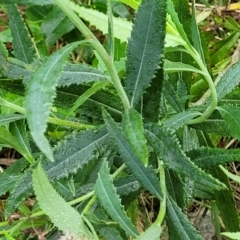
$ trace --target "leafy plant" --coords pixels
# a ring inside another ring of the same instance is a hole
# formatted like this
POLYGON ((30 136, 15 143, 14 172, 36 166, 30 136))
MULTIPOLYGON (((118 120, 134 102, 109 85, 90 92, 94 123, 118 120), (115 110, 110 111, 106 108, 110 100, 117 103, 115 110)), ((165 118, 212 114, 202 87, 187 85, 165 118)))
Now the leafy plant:
MULTIPOLYGON (((239 140, 239 107, 228 98, 239 83, 240 62, 231 63, 226 70, 213 78, 206 59, 207 52, 197 25, 194 2, 191 17, 187 2, 180 0, 166 0, 118 1, 121 6, 128 5, 137 11, 133 22, 114 17, 113 2, 108 0, 105 13, 67 0, 9 1, 1 0, 0 4, 6 4, 12 36, 12 49, 7 49, 5 44, 0 41, 1 83, 0 143, 5 147, 14 148, 22 156, 0 175, 1 187, 0 192, 2 196, 8 193, 4 210, 5 221, 0 222, 0 234, 9 239, 24 239, 30 230, 45 228, 48 240, 63 234, 82 239, 158 239, 167 224, 169 239, 204 239, 189 220, 184 210, 194 198, 207 199, 217 209, 224 225, 224 232, 239 232, 238 214, 232 200, 232 193, 227 176, 232 176, 223 165, 240 159, 240 149, 229 150, 216 148, 211 133, 230 136, 239 140), (31 4, 38 5, 39 12, 48 16, 43 20, 40 13, 40 22, 34 23, 35 28, 41 28, 47 43, 34 43, 22 14, 15 3, 26 5, 28 16, 32 16, 36 9, 31 4), (135 211, 141 211, 138 203, 140 194, 146 197, 150 195, 156 206, 155 213, 152 222, 144 222, 144 218, 135 211), (65 34, 76 34, 76 29, 80 30, 73 41, 66 36, 62 47, 54 49, 54 53, 47 55, 43 49, 47 49, 65 34), (102 43, 87 26, 94 26, 106 35, 102 43), (196 90, 196 83, 208 85, 204 94, 196 90), (32 208, 25 207, 26 199, 36 195, 32 208), (66 25, 61 22, 51 25, 56 13, 61 16, 66 25), (186 18, 181 20, 182 12, 186 12, 186 18), (17 219, 12 219, 16 210, 18 214, 17 219), (139 220, 143 222, 142 230, 138 224, 139 220), (191 32, 188 27, 190 21, 192 25, 191 32)), ((212 56, 214 64, 219 59, 212 56)), ((224 50, 213 53, 219 55, 224 50)))

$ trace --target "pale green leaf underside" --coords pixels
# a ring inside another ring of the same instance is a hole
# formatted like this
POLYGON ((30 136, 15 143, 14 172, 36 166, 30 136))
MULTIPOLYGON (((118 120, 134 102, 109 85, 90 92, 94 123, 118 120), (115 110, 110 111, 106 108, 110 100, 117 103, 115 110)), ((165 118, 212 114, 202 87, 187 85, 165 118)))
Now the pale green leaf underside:
POLYGON ((224 96, 230 92, 239 84, 240 80, 239 76, 240 70, 240 62, 238 62, 232 66, 222 77, 216 87, 217 95, 218 96, 218 100, 221 100, 224 96))
POLYGON ((174 62, 167 60, 165 60, 164 63, 164 70, 166 73, 177 72, 187 71, 195 73, 204 74, 204 72, 188 64, 187 64, 180 62, 174 62))
POLYGON ((80 42, 76 42, 71 44, 67 45, 56 52, 49 57, 36 71, 32 76, 31 80, 27 86, 27 90, 25 100, 25 107, 27 112, 26 114, 29 126, 30 131, 33 138, 40 150, 47 156, 49 160, 54 161, 52 151, 47 139, 44 135, 47 125, 47 120, 53 100, 55 96, 57 83, 60 77, 67 58, 70 53, 80 42))
POLYGON ((223 232, 225 233, 221 233, 221 235, 225 236, 233 240, 239 240, 240 238, 240 232, 234 232, 236 233, 228 232, 223 232))
POLYGON ((194 112, 188 111, 190 112, 185 112, 177 113, 177 114, 173 116, 168 118, 163 124, 165 126, 169 128, 177 129, 183 126, 189 121, 194 118, 200 115, 202 115, 198 112, 194 112))
POLYGON ((166 2, 163 0, 143 0, 137 12, 133 28, 129 42, 127 51, 126 74, 125 83, 126 87, 126 91, 130 101, 132 107, 134 107, 141 97, 145 90, 149 85, 154 76, 154 74, 158 67, 161 56, 163 52, 165 35, 166 13, 166 2))
POLYGON ((21 15, 16 5, 12 4, 8 6, 9 26, 11 29, 13 39, 12 44, 13 42, 14 55, 16 58, 28 64, 32 63, 35 57, 36 57, 36 53, 30 35, 21 15))
POLYGON ((140 236, 139 236, 134 240, 159 240, 162 230, 161 226, 158 226, 154 224, 152 224, 146 231, 141 233, 140 236))
POLYGON ((147 141, 144 135, 144 131, 142 118, 140 114, 135 110, 131 108, 131 109, 125 111, 123 115, 122 121, 122 125, 123 131, 125 136, 128 140, 138 158, 142 161, 142 162, 146 167, 148 164, 148 154, 147 141))
POLYGON ((240 183, 240 176, 238 176, 230 172, 222 166, 220 166, 221 169, 227 177, 231 179, 237 183, 240 183))
POLYGON ((101 203, 112 218, 117 222, 118 222, 122 229, 123 229, 130 235, 134 237, 138 236, 137 229, 132 224, 130 220, 127 216, 122 205, 118 195, 117 194, 116 189, 113 184, 111 176, 109 172, 109 170, 107 162, 105 161, 102 166, 98 174, 98 178, 95 187, 95 192, 101 203))
MULTIPOLYGON (((104 35, 109 33, 108 32, 108 19, 107 15, 103 13, 93 9, 89 9, 85 8, 82 6, 77 5, 72 2, 69 2, 69 5, 81 18, 90 23, 90 25, 94 26, 101 31, 104 35)), ((132 28, 132 23, 122 18, 113 17, 113 27, 114 37, 119 39, 123 42, 127 42, 131 32, 132 28)))
POLYGON ((237 107, 232 105, 226 105, 217 108, 225 122, 226 122, 228 130, 232 137, 236 138, 236 139, 240 140, 240 131, 239 133, 240 125, 240 108, 237 107))
POLYGON ((56 191, 50 183, 41 165, 42 164, 38 164, 37 168, 33 170, 32 178, 33 186, 39 205, 44 212, 49 216, 51 220, 58 229, 63 231, 64 233, 68 232, 77 237, 82 237, 91 235, 85 226, 81 216, 78 212, 67 203, 65 201, 56 191))
POLYGON ((0 125, 4 125, 8 123, 13 122, 18 120, 26 118, 24 117, 26 116, 19 114, 10 114, 6 115, 2 114, 0 116, 0 125))
POLYGON ((170 169, 177 173, 197 182, 199 182, 204 186, 210 187, 214 190, 220 190, 224 188, 224 185, 210 175, 206 173, 194 164, 185 154, 181 148, 178 140, 175 134, 170 130, 164 127, 160 126, 156 124, 150 124, 146 126, 145 134, 147 139, 154 149, 157 154, 158 154, 159 158, 163 160, 164 164, 170 169))
POLYGON ((153 169, 150 167, 145 167, 142 163, 138 158, 132 149, 131 145, 128 142, 121 131, 118 126, 113 120, 109 114, 104 110, 103 113, 104 120, 106 124, 108 131, 115 141, 118 148, 118 150, 122 158, 125 163, 129 168, 137 180, 141 183, 143 187, 149 191, 158 198, 162 200, 162 194, 160 186, 159 181, 156 176, 153 169))

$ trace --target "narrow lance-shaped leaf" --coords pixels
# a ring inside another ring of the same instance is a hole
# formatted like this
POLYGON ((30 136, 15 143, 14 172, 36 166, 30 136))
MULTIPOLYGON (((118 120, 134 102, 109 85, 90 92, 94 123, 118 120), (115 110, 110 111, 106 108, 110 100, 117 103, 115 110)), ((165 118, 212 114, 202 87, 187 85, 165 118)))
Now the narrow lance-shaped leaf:
POLYGON ((186 152, 187 156, 193 159, 194 163, 200 167, 203 168, 210 168, 219 165, 231 162, 238 161, 240 158, 240 150, 239 148, 226 150, 227 149, 217 148, 211 148, 203 147, 201 148, 195 149, 189 150, 191 151, 186 152))
POLYGON ((29 33, 24 21, 16 5, 12 4, 8 6, 9 26, 10 26, 13 38, 12 44, 13 42, 14 55, 16 58, 28 64, 32 63, 36 55, 35 49, 29 33))
POLYGON ((91 234, 85 225, 83 220, 80 214, 73 208, 67 203, 65 201, 56 191, 50 183, 41 165, 42 164, 38 164, 37 168, 33 170, 32 178, 33 180, 33 187, 39 204, 42 210, 49 216, 51 220, 58 229, 76 236, 77 237, 91 237, 91 234))
POLYGON ((142 184, 142 186, 158 198, 162 200, 162 194, 160 186, 159 181, 156 176, 153 169, 149 166, 150 167, 144 167, 144 166, 140 160, 138 159, 131 146, 126 139, 116 123, 113 120, 109 114, 104 110, 103 111, 103 117, 105 122, 107 126, 108 131, 115 141, 118 148, 118 150, 122 158, 125 163, 129 168, 138 181, 142 184))
POLYGON ((178 140, 175 134, 170 130, 164 127, 160 126, 156 124, 148 124, 145 128, 145 134, 147 139, 154 149, 154 150, 163 161, 166 166, 171 169, 178 174, 183 175, 196 182, 202 183, 200 185, 210 187, 214 191, 219 190, 223 190, 226 186, 210 175, 206 173, 198 167, 186 156, 181 148, 178 140))
POLYGON ((151 81, 154 76, 155 71, 157 70, 160 59, 163 52, 165 35, 166 13, 166 0, 143 0, 138 10, 129 42, 127 51, 126 74, 125 83, 126 87, 126 91, 130 101, 132 107, 136 105, 140 98, 143 94, 145 90, 149 85, 151 81))
POLYGON ((165 60, 164 63, 164 70, 166 73, 177 72, 187 71, 197 73, 204 74, 204 72, 195 67, 191 66, 191 65, 180 62, 174 62, 167 60, 165 60))
POLYGON ((16 150, 31 163, 35 162, 33 161, 35 160, 31 157, 33 156, 29 156, 28 151, 26 151, 17 138, 18 137, 15 137, 7 130, 3 128, 0 128, 0 143, 3 143, 8 145, 16 150))
POLYGON ((59 50, 49 57, 46 62, 41 65, 33 75, 27 87, 25 102, 25 106, 27 113, 27 118, 31 134, 34 140, 41 151, 52 161, 54 161, 52 151, 47 139, 44 135, 47 125, 47 120, 53 100, 55 96, 56 92, 56 88, 57 82, 60 77, 67 58, 70 53, 80 42, 75 42, 64 47, 59 50))
POLYGON ((8 115, 1 114, 0 117, 0 125, 4 125, 8 123, 13 122, 18 120, 26 118, 24 117, 26 116, 19 114, 6 114, 8 115))
POLYGON ((74 24, 73 24, 62 10, 57 6, 52 6, 51 9, 44 18, 42 23, 41 24, 41 32, 45 37, 46 35, 45 41, 48 46, 48 47, 52 47, 58 39, 62 37, 65 34, 69 32, 74 28, 74 24))
POLYGON ((95 188, 95 192, 101 204, 115 221, 118 222, 122 229, 123 229, 130 235, 134 237, 138 235, 136 227, 132 225, 131 221, 130 220, 127 216, 122 205, 118 195, 117 194, 116 189, 113 184, 112 179, 110 175, 108 166, 106 161, 105 160, 98 174, 98 177, 95 188))
POLYGON ((188 220, 186 216, 172 199, 169 195, 167 198, 167 203, 166 222, 169 230, 169 239, 172 240, 178 239, 179 240, 204 240, 193 226, 191 222, 188 220))
POLYGON ((22 147, 25 151, 25 158, 26 156, 29 162, 33 162, 35 161, 33 156, 31 150, 28 139, 26 129, 25 121, 23 120, 20 120, 10 123, 9 128, 9 130, 14 137, 18 140, 22 147))
POLYGON ((240 62, 238 62, 232 66, 222 77, 216 87, 217 94, 218 98, 218 100, 221 100, 226 94, 230 92, 239 84, 240 80, 239 76, 240 70, 240 62))
POLYGON ((146 167, 148 164, 148 154, 147 141, 144 135, 144 131, 142 119, 141 115, 134 109, 130 109, 126 110, 123 115, 122 122, 122 126, 124 134, 128 140, 138 158, 142 161, 142 162, 146 167))
POLYGON ((202 114, 198 112, 188 111, 189 112, 184 112, 178 113, 175 115, 169 118, 163 123, 164 125, 165 126, 169 128, 177 129, 183 126, 190 120, 202 114))
POLYGON ((193 43, 195 48, 198 52, 201 57, 202 61, 203 61, 204 64, 205 62, 204 54, 201 42, 201 39, 197 23, 196 18, 196 13, 195 0, 192 0, 192 35, 193 43))
POLYGON ((7 58, 8 56, 8 51, 4 43, 0 41, 0 56, 4 56, 2 57, 7 58))
POLYGON ((217 108, 220 113, 222 117, 225 121, 227 125, 227 127, 231 136, 239 140, 240 140, 240 131, 239 133, 240 125, 240 108, 237 107, 232 105, 226 105, 217 108))

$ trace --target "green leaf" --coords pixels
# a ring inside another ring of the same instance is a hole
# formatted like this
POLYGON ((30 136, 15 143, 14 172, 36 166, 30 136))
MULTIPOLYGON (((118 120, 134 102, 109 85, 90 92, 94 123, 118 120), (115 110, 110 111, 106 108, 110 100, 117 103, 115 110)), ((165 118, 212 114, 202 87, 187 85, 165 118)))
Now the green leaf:
POLYGON ((134 237, 136 237, 138 234, 136 227, 132 225, 131 221, 130 220, 127 216, 124 210, 118 195, 112 181, 111 174, 110 176, 108 165, 106 161, 105 160, 98 174, 98 178, 95 187, 95 192, 101 204, 115 221, 118 222, 121 227, 125 231, 130 235, 134 237))
MULTIPOLYGON (((94 26, 101 31, 104 35, 109 33, 108 32, 108 19, 107 15, 94 9, 88 9, 82 6, 77 5, 72 2, 69 2, 69 7, 71 7, 79 16, 81 18, 89 22, 91 26, 94 26)), ((123 42, 128 42, 132 28, 132 22, 128 21, 125 19, 121 18, 113 17, 113 27, 114 37, 119 39, 123 42)))
POLYGON ((193 149, 186 153, 188 157, 192 158, 195 164, 202 168, 211 168, 211 167, 230 162, 238 161, 240 158, 240 150, 238 149, 227 149, 229 150, 218 148, 213 148, 201 147, 203 148, 193 149))
POLYGON ((94 82, 100 81, 104 81, 108 80, 107 76, 102 72, 99 70, 98 70, 86 65, 87 64, 67 64, 64 69, 62 73, 60 80, 59 78, 58 86, 69 86, 73 84, 80 84, 94 82))
POLYGON ((234 174, 233 174, 227 170, 227 169, 222 166, 220 166, 221 169, 227 177, 231 179, 237 183, 240 183, 240 177, 234 174))
POLYGON ((160 103, 161 105, 162 89, 163 85, 164 73, 163 68, 161 63, 160 67, 155 74, 155 76, 152 80, 151 83, 151 87, 147 88, 143 96, 143 101, 141 102, 142 114, 143 118, 145 122, 158 122, 160 117, 160 110, 161 108, 160 103))
POLYGON ((237 21, 233 18, 229 16, 226 16, 226 22, 224 22, 224 26, 229 29, 235 31, 240 31, 240 26, 238 22, 235 22, 237 21))
POLYGON ((223 232, 225 233, 221 233, 221 235, 225 236, 233 240, 239 240, 240 238, 240 232, 233 232, 235 233, 231 232, 223 232))
MULTIPOLYGON (((179 17, 174 8, 174 5, 172 1, 170 0, 168 0, 167 3, 167 11, 169 15, 170 13, 171 19, 175 25, 179 33, 184 40, 188 45, 191 45, 187 36, 185 29, 184 29, 182 24, 179 20, 179 17)), ((178 6, 179 9, 177 10, 185 11, 187 10, 183 8, 186 7, 186 3, 184 0, 184 3, 180 3, 179 1, 175 1, 177 6, 177 4, 181 4, 182 5, 178 6)), ((188 19, 186 19, 184 18, 190 16, 189 15, 189 12, 185 13, 185 16, 182 16, 183 12, 181 12, 179 13, 180 17, 185 19, 180 19, 184 21, 182 22, 187 22, 188 19)))
POLYGON ((114 240, 123 240, 123 239, 119 231, 117 231, 117 229, 113 227, 105 226, 107 227, 104 227, 100 229, 99 228, 99 233, 100 233, 102 237, 103 235, 103 239, 114 240))
POLYGON ((8 6, 9 26, 10 26, 12 34, 13 39, 12 44, 13 42, 14 55, 17 59, 21 60, 26 63, 29 64, 33 62, 34 58, 36 58, 36 54, 33 43, 27 28, 23 19, 16 5, 12 4, 8 6))
POLYGON ((46 36, 45 40, 48 46, 49 47, 50 47, 55 44, 55 42, 65 34, 71 31, 74 27, 74 26, 67 16, 65 14, 58 6, 53 6, 49 12, 44 19, 41 25, 41 33, 46 36))
POLYGON ((78 108, 94 94, 100 90, 105 87, 110 83, 108 82, 98 82, 94 84, 90 87, 90 88, 81 95, 79 97, 74 104, 74 106, 70 109, 69 109, 67 117, 68 116, 69 116, 78 108))
POLYGON ((8 51, 5 45, 1 40, 0 43, 0 55, 4 57, 5 58, 9 57, 8 56, 8 51))
POLYGON ((163 53, 165 35, 166 13, 166 4, 165 0, 143 0, 138 10, 128 46, 127 51, 126 74, 125 82, 126 90, 128 96, 132 107, 136 105, 153 78, 155 73, 158 68, 159 62, 163 53), (146 34, 141 34, 144 32, 146 34))
POLYGON ((28 4, 41 5, 52 4, 54 3, 53 0, 0 0, 0 4, 21 4, 25 5, 23 4, 28 4))
MULTIPOLYGON (((101 161, 102 158, 107 157, 112 150, 112 146, 108 145, 109 141, 109 137, 105 129, 100 129, 96 131, 91 130, 79 132, 75 132, 71 133, 69 137, 60 142, 54 149, 54 156, 55 162, 51 162, 47 161, 42 156, 43 167, 47 174, 50 181, 53 182, 63 178, 68 178, 70 175, 75 174, 81 169, 85 167, 93 161, 95 162, 96 160, 101 161)), ((10 214, 24 199, 32 194, 32 190, 31 169, 28 169, 15 187, 15 188, 10 197, 7 204, 7 214, 10 214)))
POLYGON ((60 77, 67 58, 70 53, 80 42, 76 42, 71 44, 67 45, 56 52, 49 57, 37 70, 33 75, 31 80, 27 86, 25 101, 26 114, 29 126, 30 131, 33 138, 40 150, 47 156, 49 160, 54 161, 51 147, 47 139, 44 135, 47 125, 47 120, 53 100, 55 96, 57 82, 60 77))
POLYGON ((177 97, 176 92, 174 88, 168 79, 165 79, 163 83, 163 94, 166 99, 168 102, 176 112, 182 112, 182 109, 180 101, 177 97))
POLYGON ((161 226, 158 226, 154 224, 152 224, 148 229, 140 234, 141 235, 137 237, 136 240, 159 240, 159 238, 161 234, 162 230, 161 226))
POLYGON ((188 200, 187 198, 192 195, 192 193, 193 189, 188 189, 188 192, 186 188, 187 187, 186 184, 181 177, 181 176, 172 171, 168 169, 165 169, 165 178, 167 191, 168 193, 181 209, 185 209, 184 208, 186 205, 186 200, 188 200))
POLYGON ((31 163, 35 162, 35 160, 32 154, 32 152, 29 143, 27 135, 26 126, 24 120, 20 120, 18 121, 17 121, 10 123, 9 128, 10 133, 18 140, 25 152, 24 157, 31 163))
POLYGON ((22 178, 22 174, 21 172, 27 167, 28 163, 25 158, 21 158, 14 162, 1 174, 0 175, 0 196, 4 195, 7 192, 11 192, 12 190, 20 179, 22 178))
POLYGON ((197 23, 196 18, 196 13, 195 0, 192 0, 192 27, 191 25, 192 29, 192 33, 193 45, 194 47, 198 52, 201 57, 203 63, 205 63, 204 54, 202 46, 201 39, 197 23))
POLYGON ((33 170, 32 178, 33 180, 33 186, 39 205, 44 212, 49 216, 51 220, 58 229, 63 231, 64 233, 69 232, 77 237, 92 237, 91 234, 85 225, 83 220, 78 212, 67 203, 65 201, 56 191, 52 186, 49 181, 46 174, 41 165, 42 164, 38 164, 37 168, 33 170))
POLYGON ((118 150, 123 160, 128 167, 136 178, 142 185, 144 187, 155 196, 160 199, 162 195, 160 187, 159 181, 156 176, 153 169, 150 167, 145 167, 137 157, 132 149, 131 145, 128 142, 121 131, 118 126, 113 120, 109 114, 104 110, 103 113, 103 117, 105 122, 107 126, 108 131, 115 141, 118 148, 118 150))
POLYGON ((188 220, 186 216, 172 199, 169 195, 167 198, 167 204, 166 221, 169 231, 168 230, 169 236, 169 240, 177 240, 175 239, 182 240, 202 240, 204 239, 200 236, 198 231, 193 227, 192 223, 188 220))
MULTIPOLYGON (((234 33, 230 35, 230 36, 225 39, 224 39, 220 42, 215 43, 217 44, 221 44, 221 47, 215 51, 213 55, 211 56, 211 60, 210 60, 212 65, 214 65, 221 61, 228 56, 229 56, 229 53, 234 46, 237 42, 240 37, 240 32, 234 32, 234 33)), ((215 48, 215 46, 212 47, 215 48)))
POLYGON ((239 216, 237 208, 236 208, 232 189, 231 188, 228 178, 222 171, 219 167, 215 167, 210 170, 214 177, 216 177, 223 183, 227 186, 227 189, 223 191, 220 191, 215 194, 215 202, 219 211, 221 219, 223 222, 226 231, 233 231, 231 232, 239 231, 239 216))
POLYGON ((239 77, 240 67, 240 62, 238 62, 232 66, 221 78, 219 82, 216 87, 217 95, 218 96, 218 100, 221 100, 226 94, 231 92, 239 83, 240 81, 239 77))
POLYGON ((134 109, 130 109, 126 110, 123 115, 122 122, 122 128, 125 136, 129 142, 136 155, 142 162, 146 167, 148 164, 148 154, 147 141, 144 135, 144 131, 142 119, 141 115, 134 109))
POLYGON ((232 137, 236 138, 236 139, 240 140, 240 134, 238 130, 240 129, 240 108, 239 108, 235 106, 230 105, 226 105, 224 106, 218 107, 217 109, 220 113, 222 117, 225 121, 227 125, 227 127, 232 137))
POLYGON ((29 156, 27 149, 25 149, 21 142, 7 130, 2 128, 0 128, 0 142, 8 145, 16 150, 31 163, 35 162, 33 161, 35 160, 31 157, 33 156, 29 156))
POLYGON ((197 73, 204 74, 204 72, 188 64, 187 64, 180 62, 174 62, 167 60, 165 60, 164 63, 164 70, 166 73, 177 72, 187 71, 197 73))
POLYGON ((200 115, 202 115, 198 112, 191 111, 188 111, 184 112, 178 113, 173 116, 168 118, 164 123, 163 121, 163 125, 169 128, 172 128, 176 130, 181 127, 185 125, 188 121, 200 115))
POLYGON ((175 134, 170 130, 164 127, 160 126, 156 124, 147 124, 145 130, 145 135, 147 139, 160 159, 162 159, 165 165, 176 173, 184 176, 196 182, 200 182, 204 186, 209 186, 213 191, 225 189, 225 185, 221 183, 216 179, 206 173, 195 165, 185 154, 181 148, 178 140, 175 134))
POLYGON ((191 125, 196 129, 198 129, 208 133, 212 133, 224 136, 230 136, 230 135, 227 124, 226 123, 223 119, 219 118, 209 118, 204 122, 199 124, 191 125))
POLYGON ((26 118, 25 117, 24 115, 18 114, 10 114, 4 115, 6 114, 1 114, 0 117, 0 125, 4 125, 9 123, 12 122, 22 119, 26 118))

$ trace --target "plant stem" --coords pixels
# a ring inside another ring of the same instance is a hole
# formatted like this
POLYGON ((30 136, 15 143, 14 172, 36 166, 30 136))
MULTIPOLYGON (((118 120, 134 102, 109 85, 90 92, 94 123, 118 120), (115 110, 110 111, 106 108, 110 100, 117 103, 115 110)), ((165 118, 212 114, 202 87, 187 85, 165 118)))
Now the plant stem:
MULTIPOLYGON (((48 117, 47 121, 50 123, 58 125, 63 126, 80 129, 95 129, 96 127, 96 126, 85 124, 74 122, 66 120, 56 118, 48 117)), ((26 115, 26 110, 23 108, 13 103, 9 102, 6 100, 0 97, 0 105, 4 106, 5 107, 9 108, 14 111, 15 111, 24 115, 26 115)))
POLYGON ((213 81, 205 65, 202 61, 201 58, 196 50, 191 46, 190 46, 186 43, 185 42, 184 46, 190 55, 191 55, 198 65, 203 72, 205 74, 203 74, 209 86, 210 92, 211 90, 212 99, 211 103, 207 108, 205 112, 199 117, 195 119, 189 121, 188 124, 195 124, 200 123, 204 121, 210 116, 217 106, 217 102, 218 102, 216 89, 213 81))
POLYGON ((160 210, 156 220, 154 223, 154 225, 161 225, 164 219, 166 212, 166 196, 167 192, 165 182, 165 174, 164 170, 163 163, 162 161, 159 161, 159 168, 160 184, 163 195, 163 198, 160 205, 160 210))
POLYGON ((98 53, 101 57, 107 68, 111 77, 113 83, 116 89, 124 107, 126 109, 130 108, 130 104, 127 96, 125 91, 124 90, 118 75, 115 67, 113 63, 113 59, 108 55, 106 51, 102 45, 94 35, 86 26, 74 11, 74 7, 77 7, 77 5, 73 5, 73 3, 68 0, 54 0, 55 2, 75 25, 86 38, 98 53))

